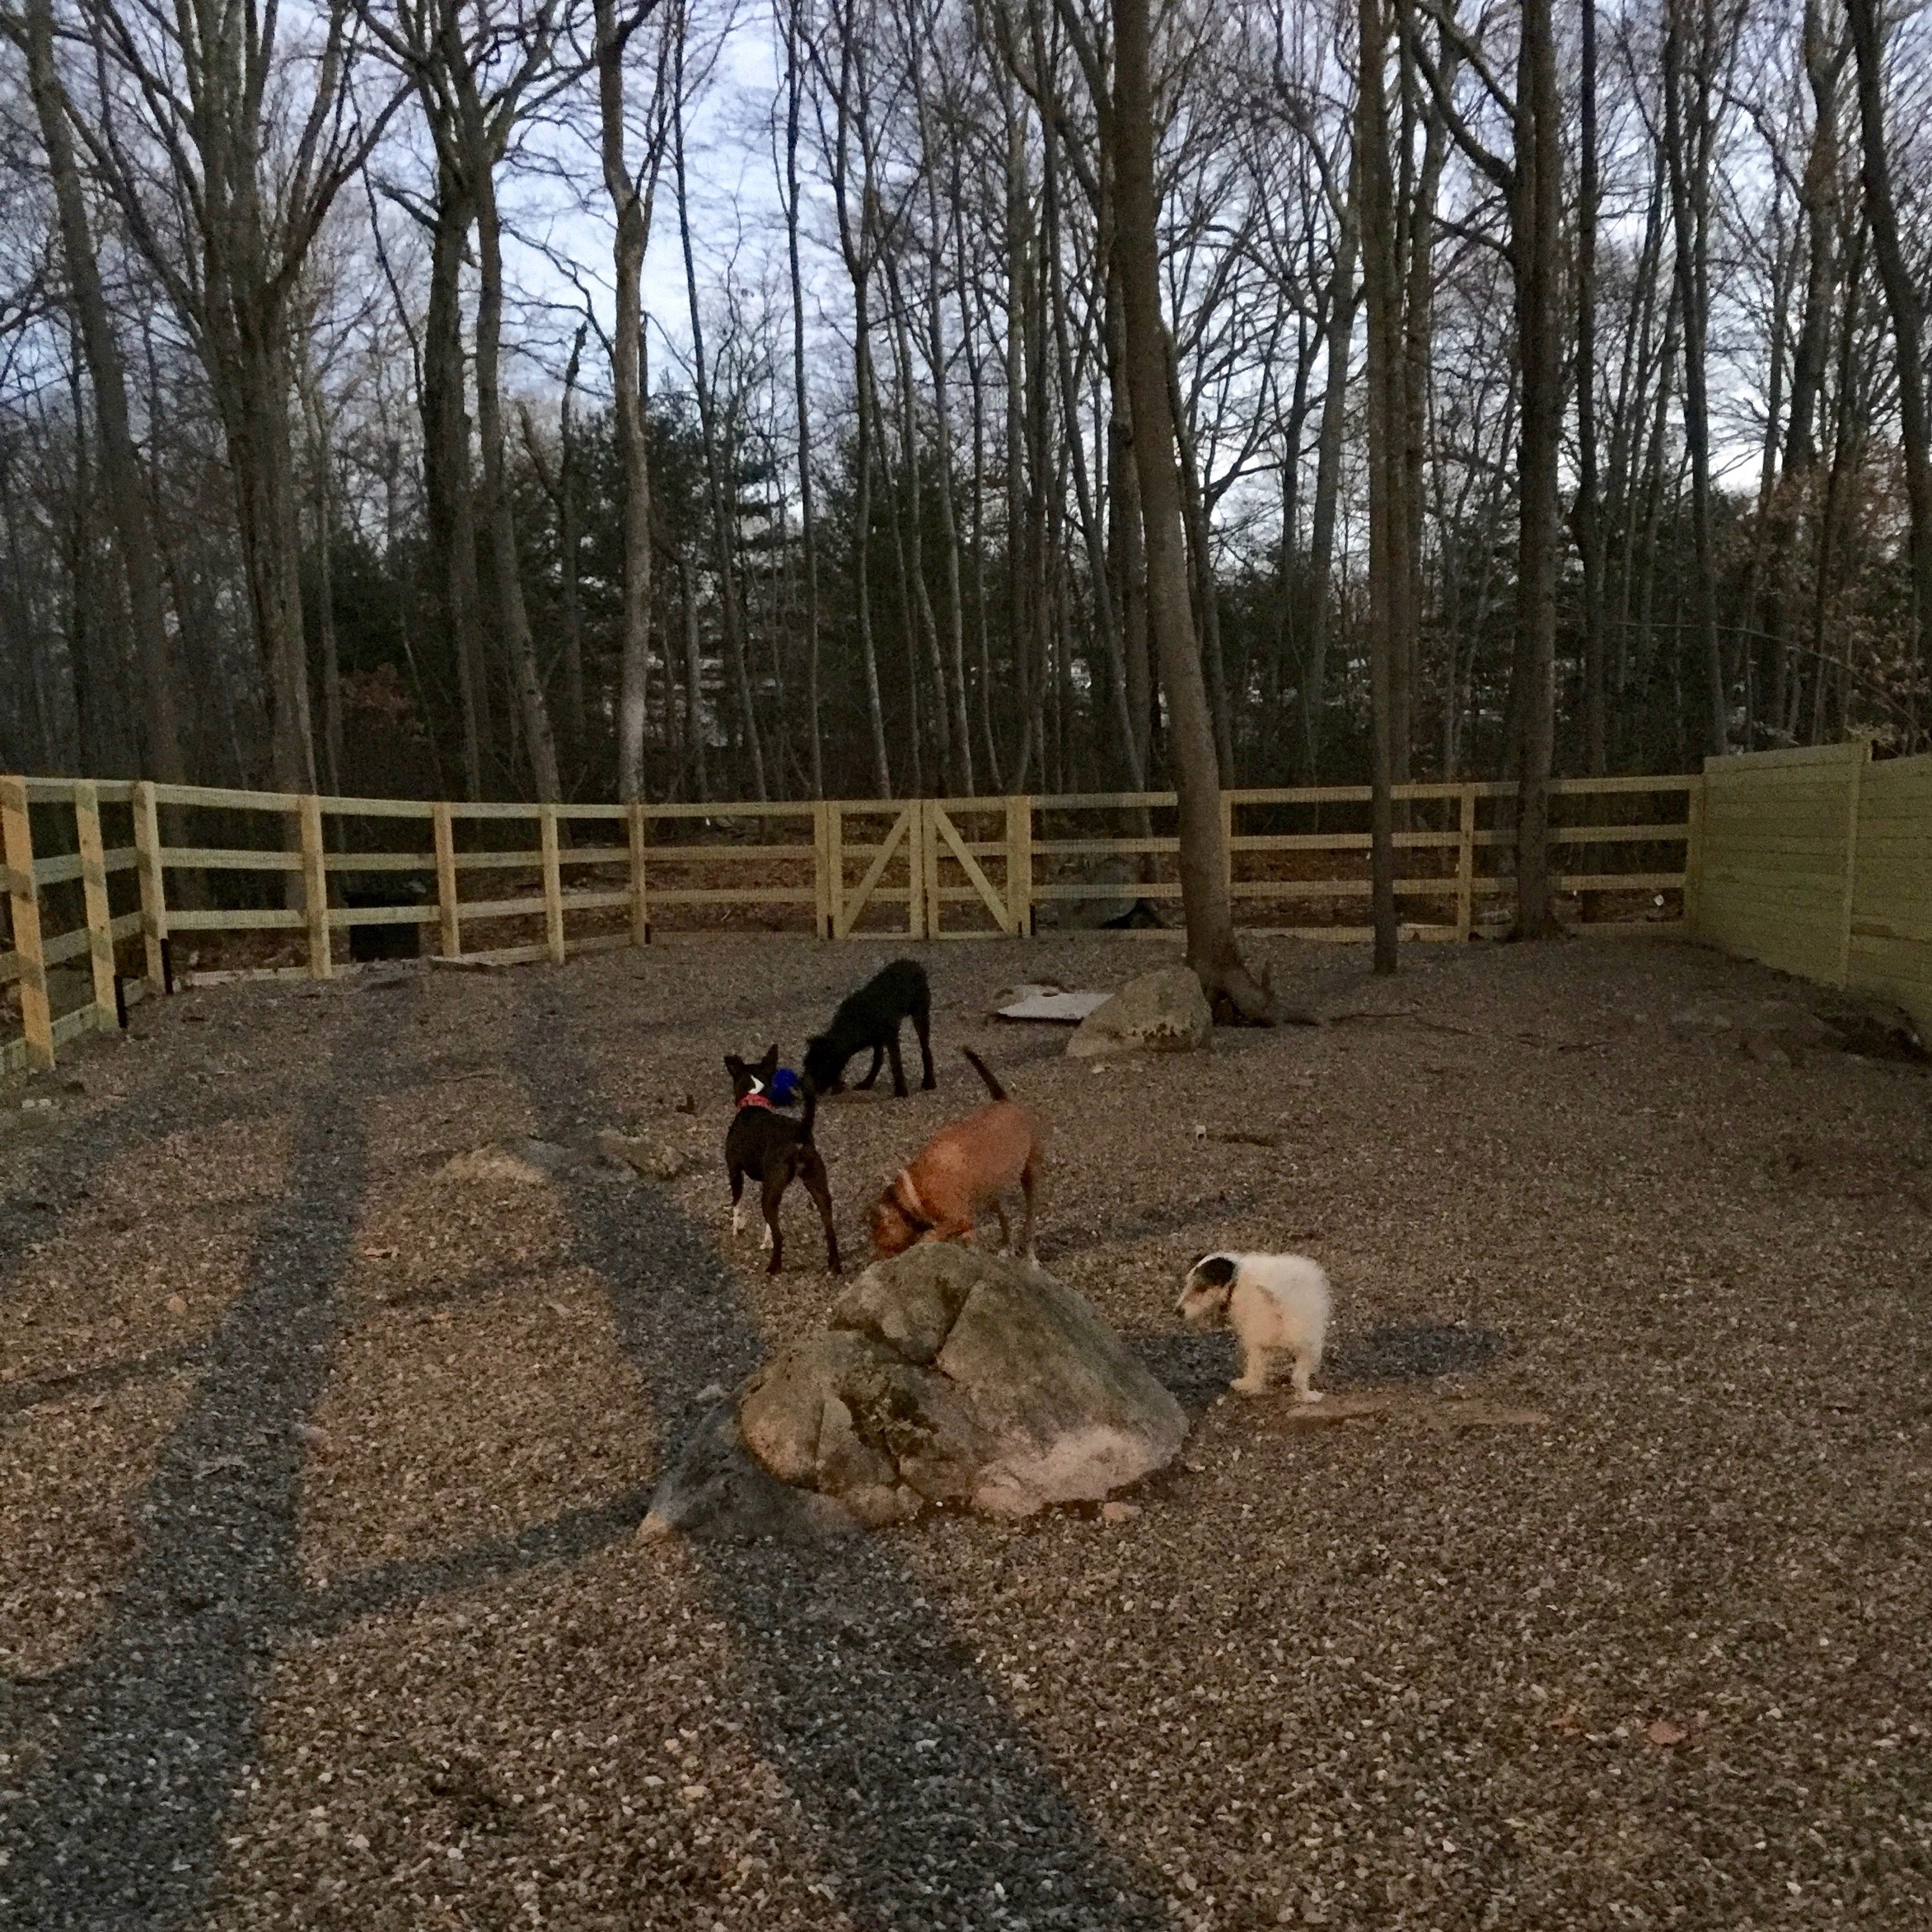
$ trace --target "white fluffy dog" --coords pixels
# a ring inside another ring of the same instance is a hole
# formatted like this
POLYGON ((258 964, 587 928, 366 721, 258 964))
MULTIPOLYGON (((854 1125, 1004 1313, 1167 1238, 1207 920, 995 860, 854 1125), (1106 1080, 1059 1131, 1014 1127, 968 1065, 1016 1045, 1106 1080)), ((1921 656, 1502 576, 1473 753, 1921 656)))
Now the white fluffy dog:
POLYGON ((1224 1321, 1233 1330, 1242 1350, 1242 1373, 1231 1387, 1244 1395, 1264 1393, 1275 1355, 1293 1356, 1292 1382, 1296 1400, 1304 1402, 1322 1399, 1308 1384, 1322 1359, 1331 1303, 1330 1283, 1322 1268, 1311 1258, 1298 1255, 1221 1252, 1201 1256, 1194 1262, 1185 1280, 1176 1311, 1191 1326, 1209 1326, 1224 1321))

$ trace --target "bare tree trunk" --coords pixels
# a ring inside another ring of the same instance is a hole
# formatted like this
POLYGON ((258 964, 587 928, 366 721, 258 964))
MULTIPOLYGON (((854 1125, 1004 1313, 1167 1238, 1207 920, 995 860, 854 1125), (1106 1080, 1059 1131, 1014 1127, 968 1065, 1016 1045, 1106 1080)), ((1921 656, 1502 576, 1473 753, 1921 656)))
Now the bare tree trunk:
POLYGON ((124 363, 104 294, 68 118, 69 108, 54 63, 51 0, 27 0, 19 33, 54 192, 67 279, 95 395, 102 474, 126 584, 133 644, 142 676, 141 737, 147 774, 164 783, 181 784, 186 776, 162 595, 162 575, 129 419, 124 363))
POLYGON ((821 699, 821 629, 816 526, 806 353, 806 315, 800 247, 800 180, 798 157, 804 82, 802 14, 802 0, 785 0, 784 19, 786 54, 785 213, 793 326, 793 372, 796 411, 802 531, 810 777, 813 797, 826 797, 821 699))
POLYGON ((576 391, 587 324, 578 326, 566 368, 560 405, 558 477, 558 508, 560 563, 561 615, 564 633, 566 697, 574 786, 582 783, 587 753, 587 714, 579 584, 580 568, 575 413, 576 391))
POLYGON ((1848 16, 1856 56, 1861 132, 1862 175, 1873 246, 1892 325, 1899 395, 1900 433, 1905 461, 1909 519, 1909 550, 1921 658, 1926 673, 1932 676, 1932 418, 1929 418, 1923 350, 1925 306, 1919 284, 1906 259, 1901 236, 1884 123, 1883 51, 1875 0, 1847 0, 1848 16))
MULTIPOLYGON (((627 154, 625 55, 629 36, 643 20, 643 9, 620 26, 614 0, 594 0, 600 119, 600 152, 605 188, 614 210, 614 323, 611 350, 614 423, 624 481, 616 747, 618 797, 627 803, 643 798, 652 559, 650 476, 644 410, 644 339, 640 278, 649 234, 652 194, 632 169, 627 154)), ((648 164, 647 180, 655 185, 656 152, 648 164)))
POLYGON ((1729 749, 1727 694, 1717 625, 1715 566, 1711 531, 1711 487, 1708 387, 1708 209, 1710 177, 1710 68, 1714 55, 1707 35, 1700 38, 1696 65, 1695 125, 1686 138, 1683 12, 1691 0, 1667 0, 1663 46, 1664 135, 1672 203, 1676 269, 1684 334, 1684 434, 1691 465, 1696 628, 1708 712, 1707 750, 1719 756, 1729 749))
POLYGON ((1399 931, 1395 890, 1393 780, 1396 729, 1396 659, 1405 645, 1404 622, 1409 582, 1409 525, 1403 499, 1407 378, 1403 353, 1397 213, 1389 157, 1390 127, 1384 73, 1391 25, 1382 0, 1361 0, 1354 198, 1360 211, 1368 349, 1366 378, 1370 528, 1368 584, 1372 708, 1371 902, 1374 972, 1386 975, 1397 971, 1399 931))
POLYGON ((1353 197, 1344 212, 1331 287, 1325 344, 1325 391, 1317 442, 1317 470, 1311 526, 1311 615, 1303 680, 1303 729, 1305 780, 1311 784, 1319 783, 1332 571, 1347 411, 1348 369, 1357 303, 1356 260, 1359 217, 1353 197))
POLYGON ((463 736, 465 797, 475 802, 484 796, 484 748, 489 737, 487 682, 481 652, 470 424, 466 403, 461 277, 472 208, 453 170, 444 166, 438 170, 437 195, 433 222, 421 396, 426 517, 432 578, 445 635, 457 676, 463 736))
POLYGON ((1579 470, 1574 522, 1583 574, 1585 759, 1589 772, 1601 775, 1607 769, 1607 685, 1603 568, 1598 489, 1596 400, 1596 248, 1600 194, 1597 125, 1597 0, 1581 0, 1580 148, 1576 276, 1579 470))
POLYGON ((1112 0, 1116 79, 1111 103, 1098 103, 1114 164, 1118 255, 1123 296, 1125 360, 1144 524, 1151 625, 1169 706, 1171 750, 1180 803, 1179 858, 1189 961, 1215 1008, 1256 1022, 1268 1018, 1271 999, 1244 965, 1235 937, 1221 816, 1220 776, 1191 604, 1174 423, 1169 402, 1167 352, 1161 306, 1148 0, 1112 0))
POLYGON ((1524 0, 1517 84, 1516 156, 1509 179, 1510 230, 1522 390, 1522 423, 1518 451, 1519 517, 1516 626, 1513 690, 1518 784, 1516 936, 1527 940, 1549 937, 1553 929, 1549 881, 1549 786, 1553 768, 1555 712, 1554 679, 1559 461, 1564 414, 1562 336, 1560 318, 1561 159, 1551 0, 1524 0))
POLYGON ((545 802, 561 800, 561 786, 549 712, 538 671, 522 581, 515 512, 508 483, 498 367, 503 301, 500 227, 493 177, 494 161, 480 138, 472 138, 470 148, 476 201, 479 279, 476 326, 475 378, 486 508, 498 625, 519 702, 526 746, 537 798, 545 802))
POLYGON ((339 648, 334 615, 332 469, 333 460, 325 403, 313 374, 305 376, 300 395, 306 420, 311 471, 311 518, 314 556, 313 575, 324 717, 323 777, 328 793, 341 795, 344 749, 343 713, 339 648))
POLYGON ((750 678, 735 558, 736 479, 728 475, 707 363, 690 222, 685 152, 682 54, 676 57, 678 98, 672 129, 673 164, 681 241, 685 274, 692 336, 693 376, 703 442, 724 642, 739 712, 742 741, 749 760, 755 798, 762 802, 770 798, 761 737, 750 678))

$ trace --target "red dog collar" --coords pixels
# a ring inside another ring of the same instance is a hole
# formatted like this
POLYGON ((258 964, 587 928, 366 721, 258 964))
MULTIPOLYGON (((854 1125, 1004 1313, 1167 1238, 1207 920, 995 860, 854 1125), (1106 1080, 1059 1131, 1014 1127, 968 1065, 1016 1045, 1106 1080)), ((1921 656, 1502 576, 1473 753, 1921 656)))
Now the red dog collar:
POLYGON ((754 1106, 765 1108, 769 1111, 776 1111, 768 1095, 761 1092, 755 1091, 747 1092, 737 1102, 737 1109, 754 1106))

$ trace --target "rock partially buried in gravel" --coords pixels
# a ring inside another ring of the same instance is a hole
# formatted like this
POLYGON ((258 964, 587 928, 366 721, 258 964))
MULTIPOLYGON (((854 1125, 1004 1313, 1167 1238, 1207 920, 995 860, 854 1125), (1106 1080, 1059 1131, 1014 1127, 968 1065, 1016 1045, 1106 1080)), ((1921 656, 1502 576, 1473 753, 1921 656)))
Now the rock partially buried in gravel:
POLYGON ((670 1142, 647 1136, 628 1136, 612 1130, 603 1130, 596 1135, 596 1144, 604 1158, 613 1166, 629 1168, 644 1178, 667 1182, 678 1178, 690 1165, 686 1152, 670 1142))
POLYGON ((480 1147, 451 1158, 437 1175, 443 1181, 505 1183, 523 1186, 541 1186, 563 1172, 569 1162, 568 1150, 555 1144, 528 1138, 480 1147))
POLYGON ((1776 1064, 1803 1050, 1836 1050, 1844 1046, 1844 1036, 1811 1010, 1794 1001, 1714 999, 1673 1014, 1668 1023, 1670 1031, 1680 1040, 1702 1036, 1734 1041, 1751 1057, 1776 1064))
POLYGON ((855 1518, 830 1498, 792 1488, 778 1481, 747 1452, 729 1398, 713 1403, 657 1487, 637 1535, 648 1541, 682 1531, 738 1540, 770 1537, 796 1542, 857 1529, 855 1518))
POLYGON ((868 1270, 835 1304, 827 1329, 789 1350, 748 1381, 739 1403, 738 1424, 749 1451, 779 1480, 837 1499, 865 1523, 908 1521, 929 1503, 961 1504, 992 1516, 1022 1517, 1055 1503, 1098 1500, 1164 1467, 1179 1450, 1187 1426, 1178 1403, 1126 1350, 1084 1299, 1026 1263, 953 1245, 929 1242, 868 1270))
POLYGON ((1212 1013, 1199 980, 1191 968, 1183 966, 1162 969, 1131 980, 1081 1022, 1067 1045, 1067 1054, 1075 1058, 1095 1058, 1125 1051, 1186 1051, 1205 1047, 1212 1036, 1212 1013))

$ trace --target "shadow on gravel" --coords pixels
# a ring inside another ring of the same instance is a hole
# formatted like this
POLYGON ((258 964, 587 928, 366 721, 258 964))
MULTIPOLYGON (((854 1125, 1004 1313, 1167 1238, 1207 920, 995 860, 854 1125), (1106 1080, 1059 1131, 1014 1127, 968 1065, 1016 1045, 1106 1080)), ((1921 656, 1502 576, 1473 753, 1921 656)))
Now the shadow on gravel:
POLYGON ((16 1767, 21 1785, 0 1822, 0 1845, 8 1854, 0 1888, 0 1925, 95 1932, 164 1932, 188 1920, 218 1860, 220 1824, 254 1742, 256 1698, 297 1600, 295 1491, 304 1450, 297 1434, 324 1387, 339 1317, 335 1303, 364 1184, 366 1152, 360 1102, 371 1089, 367 1068, 382 1064, 372 1028, 352 1023, 314 1090, 289 1097, 300 1117, 288 1194, 264 1209, 246 1284, 210 1339, 195 1393, 136 1510, 145 1526, 144 1549, 96 1642, 68 1670, 36 1686, 13 1686, 0 1710, 0 1734, 53 1727, 45 1758, 16 1767))
MULTIPOLYGON (((1317 1385, 1331 1390, 1364 1384, 1421 1381, 1481 1370, 1507 1352, 1505 1340, 1494 1331, 1460 1324, 1407 1324, 1382 1326, 1334 1343, 1326 1352, 1317 1385)), ((1236 1340, 1226 1331, 1200 1333, 1178 1330, 1136 1334, 1125 1338, 1137 1357, 1173 1393, 1192 1419, 1197 1419, 1228 1387, 1237 1372, 1236 1340)))
POLYGON ((1489 1366, 1507 1351, 1504 1338, 1495 1331, 1460 1323, 1386 1325, 1343 1339, 1326 1352, 1322 1379, 1332 1386, 1429 1379, 1448 1375, 1474 1373, 1489 1366))
MULTIPOLYGON (((826 1878, 858 1922, 908 1932, 1012 1923, 1116 1932, 1167 1923, 1164 1908, 1070 1798, 1027 1733, 925 1600, 887 1537, 858 1535, 802 1546, 695 1540, 743 1667, 746 1717, 813 1821, 826 1878)), ((701 1412, 696 1393, 710 1382, 736 1382, 762 1353, 727 1270, 661 1188, 643 1186, 624 1194, 573 1181, 566 1191, 578 1227, 577 1257, 610 1284, 620 1336, 665 1429, 660 1462, 667 1462, 701 1412)), ((509 1052, 538 1115, 560 1137, 595 1081, 543 1022, 539 994, 526 996, 509 1052)))

